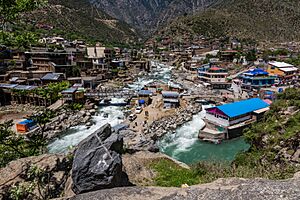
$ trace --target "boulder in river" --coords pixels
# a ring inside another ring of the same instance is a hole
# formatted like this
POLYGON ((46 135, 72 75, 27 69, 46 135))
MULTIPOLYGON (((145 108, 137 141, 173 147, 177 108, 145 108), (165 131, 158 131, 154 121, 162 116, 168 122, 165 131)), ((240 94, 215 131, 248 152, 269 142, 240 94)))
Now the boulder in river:
POLYGON ((72 173, 73 185, 73 191, 78 194, 97 190, 132 185, 129 183, 128 176, 122 170, 122 161, 121 154, 123 151, 123 140, 122 136, 113 132, 111 127, 108 123, 80 143, 75 151, 75 155, 73 163, 72 173))

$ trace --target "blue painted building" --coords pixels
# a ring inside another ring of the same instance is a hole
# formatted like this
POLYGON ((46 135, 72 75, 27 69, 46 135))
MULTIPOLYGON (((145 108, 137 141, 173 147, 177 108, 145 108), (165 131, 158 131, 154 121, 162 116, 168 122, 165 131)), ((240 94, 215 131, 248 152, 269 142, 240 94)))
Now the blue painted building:
POLYGON ((230 139, 241 136, 243 132, 243 130, 251 124, 262 118, 265 112, 269 110, 269 104, 262 100, 257 98, 250 99, 241 101, 227 104, 206 109, 206 114, 205 118, 206 122, 206 127, 200 131, 199 138, 205 140, 211 139, 216 140, 230 139))
POLYGON ((258 69, 252 69, 242 74, 241 77, 243 84, 243 86, 256 87, 267 87, 272 86, 275 82, 276 77, 274 76, 270 76, 269 73, 262 69, 256 68, 258 69))

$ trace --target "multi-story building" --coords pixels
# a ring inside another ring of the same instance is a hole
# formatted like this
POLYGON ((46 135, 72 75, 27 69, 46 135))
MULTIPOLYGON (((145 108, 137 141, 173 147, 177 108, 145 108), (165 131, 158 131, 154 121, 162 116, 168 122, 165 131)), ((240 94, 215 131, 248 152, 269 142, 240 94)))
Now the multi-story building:
POLYGON ((218 89, 226 88, 230 87, 230 83, 227 82, 228 73, 227 70, 224 69, 216 66, 212 66, 211 64, 208 64, 204 65, 198 69, 198 76, 200 80, 206 83, 208 83, 213 87, 211 88, 218 89))
POLYGON ((267 72, 271 75, 277 76, 283 83, 288 82, 294 81, 298 80, 299 76, 299 69, 290 64, 282 62, 272 61, 268 63, 267 72))
POLYGON ((256 68, 258 69, 252 69, 242 74, 241 76, 243 87, 255 88, 266 87, 272 86, 275 82, 276 77, 274 76, 270 76, 269 73, 262 69, 256 68))
POLYGON ((96 46, 94 47, 87 47, 87 59, 91 61, 92 63, 92 69, 88 70, 88 74, 89 74, 92 76, 97 76, 95 75, 100 74, 104 75, 108 73, 109 69, 110 62, 112 61, 113 55, 113 50, 109 48, 96 46))
POLYGON ((269 104, 262 100, 257 98, 255 98, 246 100, 227 104, 206 109, 206 117, 205 115, 206 127, 202 130, 201 130, 199 135, 200 139, 209 140, 213 140, 212 141, 216 140, 229 139, 240 136, 244 128, 245 128, 252 123, 255 122, 261 118, 265 112, 269 110, 269 104))

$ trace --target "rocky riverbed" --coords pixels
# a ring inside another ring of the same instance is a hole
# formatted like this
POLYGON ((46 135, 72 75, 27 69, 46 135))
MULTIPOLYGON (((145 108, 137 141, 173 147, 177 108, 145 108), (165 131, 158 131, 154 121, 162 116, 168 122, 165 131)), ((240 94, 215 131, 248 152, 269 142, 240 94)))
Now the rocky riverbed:
POLYGON ((157 141, 166 134, 170 132, 175 132, 176 129, 181 126, 185 123, 192 120, 193 116, 201 111, 202 109, 201 105, 195 104, 191 104, 184 108, 180 108, 176 110, 175 114, 170 116, 164 117, 159 120, 155 121, 142 133, 138 133, 130 129, 120 131, 120 133, 124 138, 124 144, 127 151, 133 153, 133 152, 142 151, 158 152, 159 150, 157 145, 157 141))
MULTIPOLYGON (((46 135, 48 141, 50 141, 54 139, 70 128, 79 125, 84 125, 88 127, 91 127, 94 123, 92 118, 93 116, 98 114, 98 106, 97 106, 93 103, 87 103, 80 111, 76 110, 73 110, 62 108, 60 110, 56 111, 56 117, 53 118, 50 123, 47 124, 45 130, 44 135, 46 135)), ((36 129, 32 132, 39 131, 39 129, 36 129)))

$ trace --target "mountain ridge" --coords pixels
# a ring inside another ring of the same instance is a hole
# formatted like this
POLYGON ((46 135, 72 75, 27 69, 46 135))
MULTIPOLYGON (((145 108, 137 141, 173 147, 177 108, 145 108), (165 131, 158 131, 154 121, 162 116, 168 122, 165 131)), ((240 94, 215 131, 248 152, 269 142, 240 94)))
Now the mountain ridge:
POLYGON ((117 0, 113 1, 107 0, 90 0, 91 4, 96 6, 113 17, 126 22, 134 27, 144 35, 149 35, 158 28, 164 25, 179 16, 196 12, 197 11, 206 9, 219 0, 117 0))
POLYGON ((169 35, 173 37, 181 37, 184 35, 204 35, 208 37, 219 37, 226 36, 235 37, 243 39, 247 38, 259 41, 272 41, 276 42, 281 41, 289 41, 300 40, 300 2, 296 0, 260 0, 262 1, 250 0, 245 1, 241 0, 223 0, 215 3, 215 5, 202 12, 192 15, 181 17, 171 23, 161 32, 158 31, 158 35, 169 35))
MULTIPOLYGON (((35 24, 45 24, 51 26, 59 30, 57 35, 62 35, 69 39, 86 39, 92 41, 97 41, 101 42, 105 44, 118 43, 126 43, 137 38, 137 34, 133 28, 124 22, 118 20, 110 16, 101 10, 97 8, 90 4, 88 0, 49 0, 47 6, 43 8, 33 12, 26 14, 26 18, 35 24)), ((42 30, 38 30, 43 32, 47 32, 42 30)), ((50 35, 52 31, 48 31, 50 35)))

